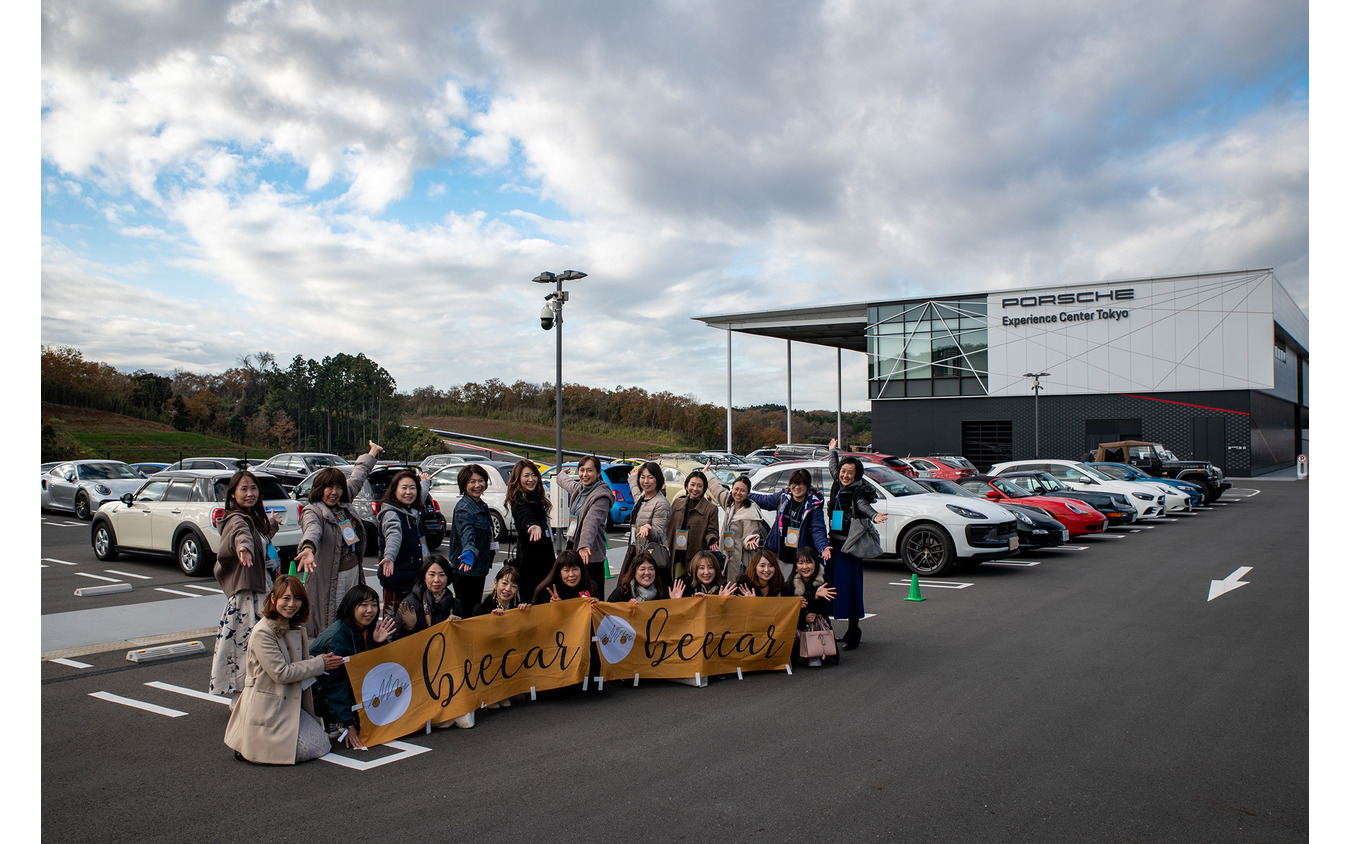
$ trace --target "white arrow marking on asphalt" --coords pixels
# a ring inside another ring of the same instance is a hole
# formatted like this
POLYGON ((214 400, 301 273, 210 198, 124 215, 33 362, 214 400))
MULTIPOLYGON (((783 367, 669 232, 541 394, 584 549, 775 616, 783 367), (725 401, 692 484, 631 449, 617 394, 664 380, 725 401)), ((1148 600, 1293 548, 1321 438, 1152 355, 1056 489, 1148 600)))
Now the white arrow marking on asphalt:
POLYGON ((1223 580, 1212 580, 1207 602, 1228 592, 1249 584, 1240 580, 1254 569, 1251 567, 1240 567, 1223 580))

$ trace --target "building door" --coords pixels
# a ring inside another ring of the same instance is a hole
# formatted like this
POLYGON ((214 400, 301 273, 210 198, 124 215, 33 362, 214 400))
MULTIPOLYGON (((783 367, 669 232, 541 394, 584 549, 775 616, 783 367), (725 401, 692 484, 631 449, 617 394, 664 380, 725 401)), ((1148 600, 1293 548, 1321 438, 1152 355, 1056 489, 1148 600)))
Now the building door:
POLYGON ((1089 454, 1095 454, 1099 444, 1142 439, 1143 420, 1137 419, 1085 419, 1085 451, 1089 454))
POLYGON ((1196 460, 1204 460, 1213 464, 1226 475, 1228 473, 1226 440, 1224 419, 1212 417, 1192 417, 1192 457, 1196 460))

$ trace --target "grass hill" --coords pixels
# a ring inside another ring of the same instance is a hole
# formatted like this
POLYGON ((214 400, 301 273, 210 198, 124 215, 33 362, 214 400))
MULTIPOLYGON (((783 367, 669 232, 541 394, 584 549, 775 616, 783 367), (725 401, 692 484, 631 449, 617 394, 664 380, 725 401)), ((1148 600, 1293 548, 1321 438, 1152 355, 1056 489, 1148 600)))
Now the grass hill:
MULTIPOLYGON (((563 447, 569 450, 590 452, 621 457, 686 450, 690 447, 671 432, 645 429, 627 429, 604 425, 575 425, 564 421, 563 447)), ((476 417, 422 417, 406 419, 407 424, 536 445, 526 456, 546 460, 547 455, 553 453, 556 431, 555 425, 476 417)), ((519 453, 524 450, 502 447, 519 453)))
POLYGON ((179 431, 165 424, 99 410, 43 402, 41 406, 43 426, 55 419, 56 432, 72 440, 81 451, 78 457, 120 460, 128 463, 145 461, 174 462, 185 456, 216 454, 227 456, 249 453, 249 457, 265 457, 261 449, 202 434, 179 431))

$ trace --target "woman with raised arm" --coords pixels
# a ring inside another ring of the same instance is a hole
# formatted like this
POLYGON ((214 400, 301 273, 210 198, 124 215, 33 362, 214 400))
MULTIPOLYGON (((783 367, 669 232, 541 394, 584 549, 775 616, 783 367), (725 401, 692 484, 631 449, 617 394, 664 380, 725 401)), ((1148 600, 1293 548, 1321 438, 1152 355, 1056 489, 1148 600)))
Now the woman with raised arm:
POLYGON ((569 511, 572 522, 568 535, 570 543, 582 560, 597 595, 603 592, 605 583, 607 543, 605 533, 610 511, 614 502, 614 495, 602 476, 600 460, 595 455, 586 455, 578 462, 577 477, 573 478, 566 467, 554 478, 569 495, 569 511))
POLYGON ((351 500, 360 492, 383 447, 369 440, 369 452, 359 457, 350 476, 331 466, 317 471, 308 501, 301 513, 302 536, 296 557, 310 601, 310 616, 306 626, 307 635, 314 637, 334 621, 339 601, 353 586, 366 582, 361 565, 367 543, 361 519, 350 509, 351 500))
POLYGON ((267 562, 276 560, 276 553, 270 541, 277 531, 281 514, 266 515, 256 476, 245 469, 231 477, 226 490, 224 516, 219 529, 221 538, 213 573, 227 599, 220 623, 212 662, 209 693, 233 697, 243 688, 247 642, 254 626, 261 620, 263 606, 272 581, 267 571, 267 562))
POLYGON ((741 475, 734 480, 729 489, 718 480, 709 463, 705 468, 708 484, 708 496, 724 509, 726 514, 722 530, 722 540, 718 546, 725 556, 724 578, 728 581, 734 581, 746 570, 755 551, 761 548, 770 531, 769 525, 774 519, 774 513, 766 514, 750 496, 751 486, 747 476, 741 475))
POLYGON ((525 601, 529 600, 554 563, 555 555, 551 530, 548 522, 552 504, 544 493, 543 486, 537 466, 532 461, 521 459, 512 467, 507 486, 507 503, 510 508, 516 535, 516 566, 520 571, 519 593, 525 601))
POLYGON ((831 438, 828 462, 833 481, 828 500, 829 537, 833 552, 823 554, 826 560, 826 580, 835 588, 836 594, 833 600, 833 616, 837 619, 848 619, 849 625, 841 640, 844 651, 859 648, 861 633, 859 623, 865 612, 863 604, 863 573, 861 560, 842 550, 854 519, 868 519, 875 523, 884 522, 888 516, 875 510, 876 493, 865 480, 863 466, 857 458, 847 457, 841 461, 838 456, 837 440, 831 438))

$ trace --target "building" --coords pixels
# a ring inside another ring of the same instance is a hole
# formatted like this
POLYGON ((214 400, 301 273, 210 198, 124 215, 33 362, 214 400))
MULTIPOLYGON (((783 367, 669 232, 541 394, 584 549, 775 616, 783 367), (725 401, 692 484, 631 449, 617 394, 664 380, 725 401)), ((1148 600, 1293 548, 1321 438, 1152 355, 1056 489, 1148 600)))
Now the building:
POLYGON ((1005 460, 1039 456, 1077 459, 1101 442, 1138 438, 1162 443, 1184 459, 1208 459, 1230 475, 1256 475, 1292 465, 1307 449, 1309 320, 1268 268, 984 292, 949 296, 695 317, 711 327, 739 332, 785 339, 794 340, 866 353, 875 450, 906 455, 963 454, 981 467, 1005 460))

